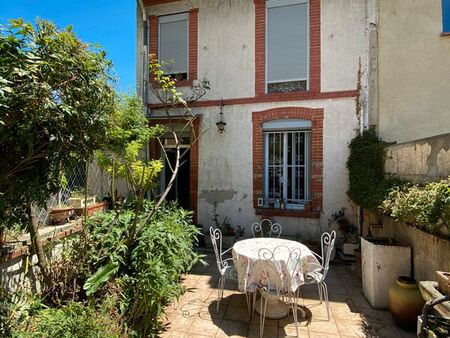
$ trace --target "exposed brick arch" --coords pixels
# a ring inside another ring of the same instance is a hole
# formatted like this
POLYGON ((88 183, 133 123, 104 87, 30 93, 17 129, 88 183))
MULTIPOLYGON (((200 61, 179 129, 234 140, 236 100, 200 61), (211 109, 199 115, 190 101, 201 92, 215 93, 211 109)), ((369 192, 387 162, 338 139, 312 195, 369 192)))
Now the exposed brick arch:
POLYGON ((322 211, 323 187, 323 109, 308 108, 302 107, 282 107, 259 111, 252 113, 253 133, 253 202, 254 208, 257 208, 257 198, 263 194, 263 131, 262 126, 264 122, 282 119, 302 119, 311 121, 311 182, 312 206, 314 211, 322 211))

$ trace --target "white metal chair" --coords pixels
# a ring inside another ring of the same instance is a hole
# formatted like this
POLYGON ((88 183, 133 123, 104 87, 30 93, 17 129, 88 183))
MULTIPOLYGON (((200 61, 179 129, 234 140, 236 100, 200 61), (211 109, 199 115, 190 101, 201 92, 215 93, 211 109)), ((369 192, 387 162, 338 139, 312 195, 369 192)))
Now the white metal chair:
POLYGON ((258 222, 253 223, 251 227, 252 233, 254 238, 259 237, 264 237, 264 226, 267 222, 270 228, 269 229, 268 237, 275 237, 279 238, 283 229, 279 223, 274 223, 269 219, 264 219, 260 222, 262 223, 256 223, 258 222))
POLYGON ((235 276, 236 272, 233 266, 232 259, 231 257, 225 259, 223 258, 232 248, 222 251, 222 232, 218 229, 210 227, 210 232, 211 240, 215 253, 217 266, 220 274, 220 277, 218 283, 217 312, 219 309, 220 301, 223 297, 224 287, 226 278, 236 280, 235 276))
MULTIPOLYGON (((321 256, 314 252, 312 253, 319 259, 320 263, 315 271, 307 272, 304 274, 305 280, 305 284, 317 284, 319 293, 320 305, 324 299, 326 303, 327 315, 328 320, 330 320, 330 314, 328 292, 327 286, 325 282, 326 277, 329 269, 330 258, 335 244, 336 236, 336 232, 332 231, 331 233, 324 232, 321 236, 321 256)), ((308 264, 309 268, 314 268, 314 264, 308 264)))
POLYGON ((272 250, 264 248, 258 251, 259 259, 259 263, 264 265, 262 269, 264 275, 261 276, 260 285, 258 289, 261 294, 260 315, 260 337, 263 337, 264 327, 267 305, 269 298, 277 300, 281 297, 288 300, 291 308, 296 327, 297 338, 299 337, 297 311, 298 309, 299 288, 292 290, 291 281, 298 276, 303 275, 301 260, 301 251, 297 248, 291 250, 289 247, 281 245, 272 250))

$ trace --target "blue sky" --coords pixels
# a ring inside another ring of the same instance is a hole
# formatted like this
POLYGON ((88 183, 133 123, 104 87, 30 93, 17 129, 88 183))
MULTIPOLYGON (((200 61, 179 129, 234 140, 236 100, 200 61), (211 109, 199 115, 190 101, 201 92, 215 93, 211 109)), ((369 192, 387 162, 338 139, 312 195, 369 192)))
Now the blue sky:
POLYGON ((135 90, 135 62, 136 0, 130 0, 28 0, 0 0, 0 22, 4 24, 7 19, 20 17, 27 21, 35 21, 36 17, 53 21, 61 28, 71 24, 75 33, 85 42, 98 43, 106 50, 109 59, 113 61, 116 74, 118 78, 117 88, 122 91, 135 90))

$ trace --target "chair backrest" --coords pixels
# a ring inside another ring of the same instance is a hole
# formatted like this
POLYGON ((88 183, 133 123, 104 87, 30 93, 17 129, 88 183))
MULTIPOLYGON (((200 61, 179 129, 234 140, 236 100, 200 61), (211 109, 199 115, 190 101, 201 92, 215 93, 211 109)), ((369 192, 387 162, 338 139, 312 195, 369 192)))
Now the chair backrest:
POLYGON ((272 223, 272 221, 268 219, 263 219, 260 224, 256 222, 252 224, 251 228, 253 236, 254 237, 264 237, 264 228, 265 224, 268 224, 269 228, 268 237, 275 237, 279 238, 281 234, 282 230, 281 224, 277 223, 272 223))
POLYGON ((327 274, 329 267, 330 260, 332 253, 334 249, 336 237, 336 233, 334 230, 330 233, 324 232, 321 237, 321 246, 322 258, 323 274, 323 278, 325 278, 327 274))
POLYGON ((218 229, 211 226, 210 229, 210 235, 216 258, 216 261, 219 271, 221 271, 223 267, 222 250, 222 232, 218 229))
POLYGON ((262 273, 260 276, 259 285, 261 288, 262 292, 270 292, 279 294, 296 290, 291 290, 292 280, 303 275, 301 260, 301 250, 298 248, 291 249, 285 245, 281 245, 276 247, 272 250, 265 248, 259 250, 258 255, 259 259, 257 264, 260 264, 262 273))

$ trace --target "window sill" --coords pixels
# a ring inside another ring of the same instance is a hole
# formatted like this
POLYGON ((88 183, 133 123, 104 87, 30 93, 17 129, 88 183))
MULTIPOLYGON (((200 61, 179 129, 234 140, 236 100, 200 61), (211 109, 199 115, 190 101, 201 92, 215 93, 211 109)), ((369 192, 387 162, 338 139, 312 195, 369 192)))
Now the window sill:
POLYGON ((280 93, 266 93, 255 96, 269 98, 276 100, 279 99, 287 99, 304 98, 308 98, 317 96, 318 92, 316 91, 309 90, 305 91, 290 92, 280 93))
POLYGON ((260 208, 256 208, 255 211, 256 215, 269 216, 281 216, 286 217, 307 218, 320 218, 320 212, 316 211, 295 210, 283 209, 260 208))
MULTIPOLYGON (((175 86, 176 88, 187 87, 192 87, 193 85, 194 79, 189 79, 187 80, 180 80, 176 81, 175 86)), ((155 81, 152 82, 153 88, 157 89, 161 89, 161 86, 155 81)))
POLYGON ((443 32, 439 35, 442 36, 450 36, 450 32, 443 32))

